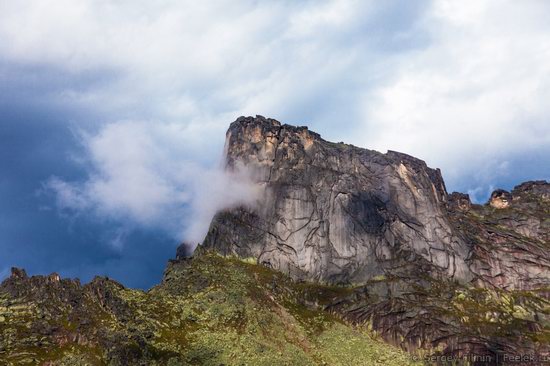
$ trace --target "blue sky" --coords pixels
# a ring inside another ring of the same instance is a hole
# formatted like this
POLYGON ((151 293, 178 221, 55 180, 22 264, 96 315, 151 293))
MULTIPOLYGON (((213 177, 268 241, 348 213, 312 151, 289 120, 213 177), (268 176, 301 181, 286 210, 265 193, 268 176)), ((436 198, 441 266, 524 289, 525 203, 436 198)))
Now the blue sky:
POLYGON ((266 115, 290 124, 307 125, 327 139, 383 151, 390 149, 406 152, 426 160, 430 166, 441 168, 449 190, 468 192, 480 202, 496 187, 509 189, 525 180, 550 178, 550 25, 547 21, 550 3, 541 1, 233 1, 161 1, 23 0, 0 2, 0 254, 0 276, 5 276, 12 265, 25 267, 31 273, 57 272, 86 281, 96 274, 111 276, 130 286, 147 288, 159 280, 166 262, 181 240, 199 241, 214 211, 250 199, 252 189, 239 177, 228 177, 218 170, 226 128, 239 115, 266 115))

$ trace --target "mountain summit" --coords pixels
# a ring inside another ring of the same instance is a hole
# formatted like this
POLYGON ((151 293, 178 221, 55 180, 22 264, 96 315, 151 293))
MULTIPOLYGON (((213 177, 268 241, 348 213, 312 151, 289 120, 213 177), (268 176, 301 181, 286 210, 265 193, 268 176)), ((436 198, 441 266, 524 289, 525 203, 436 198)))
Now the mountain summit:
POLYGON ((242 208, 218 214, 204 242, 205 247, 216 249, 222 253, 255 258, 261 263, 300 279, 339 284, 363 283, 368 280, 388 273, 419 271, 447 276, 462 281, 469 281, 473 277, 465 261, 469 252, 468 244, 454 231, 445 211, 447 192, 439 170, 429 168, 423 161, 401 153, 391 151, 385 154, 344 144, 328 142, 307 128, 281 125, 278 121, 259 117, 242 117, 230 125, 226 140, 227 165, 229 170, 239 162, 256 172, 257 182, 266 190, 256 209, 248 210, 242 208))
POLYGON ((220 213, 215 217, 203 245, 220 253, 254 258, 260 263, 285 273, 296 279, 343 285, 360 284, 382 275, 421 276, 452 279, 460 282, 511 289, 529 289, 549 282, 550 276, 550 255, 543 247, 548 241, 549 221, 544 212, 550 193, 550 185, 545 182, 530 182, 518 187, 513 194, 500 190, 494 192, 490 204, 502 229, 497 231, 479 225, 480 207, 473 207, 467 195, 448 194, 439 169, 429 168, 424 161, 399 152, 389 151, 385 154, 342 143, 327 142, 306 127, 294 127, 266 117, 241 117, 231 124, 226 137, 226 160, 227 170, 243 164, 255 173, 256 182, 264 188, 264 194, 255 207, 244 207, 220 213), (459 208, 457 201, 463 200, 459 208))

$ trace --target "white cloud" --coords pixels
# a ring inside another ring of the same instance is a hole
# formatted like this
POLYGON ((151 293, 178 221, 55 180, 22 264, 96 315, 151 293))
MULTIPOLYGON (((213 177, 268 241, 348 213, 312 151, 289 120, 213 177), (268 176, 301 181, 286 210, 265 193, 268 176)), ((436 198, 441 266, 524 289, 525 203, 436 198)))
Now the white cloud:
POLYGON ((221 1, 214 3, 191 1, 171 1, 153 2, 131 1, 109 2, 86 0, 77 2, 66 0, 22 1, 0 3, 0 54, 10 62, 49 65, 68 71, 69 75, 102 70, 113 74, 112 82, 93 88, 74 88, 51 96, 63 103, 74 103, 96 109, 107 109, 113 119, 148 119, 199 124, 206 122, 214 124, 219 129, 240 114, 262 114, 289 117, 295 120, 308 120, 310 116, 297 114, 291 110, 308 108, 306 102, 317 94, 329 96, 337 92, 338 84, 345 83, 355 88, 368 77, 364 73, 372 74, 373 64, 381 61, 376 58, 376 43, 386 37, 393 38, 392 29, 360 35, 361 27, 376 21, 377 9, 389 7, 368 1, 285 2, 221 1))
POLYGON ((395 148, 427 159, 432 165, 440 166, 452 182, 469 174, 474 184, 488 185, 504 175, 508 170, 502 168, 510 157, 534 150, 547 149, 550 145, 550 106, 547 102, 550 98, 550 27, 544 16, 549 9, 548 4, 541 2, 512 2, 490 1, 462 2, 440 1, 426 14, 422 24, 430 32, 432 40, 429 47, 409 55, 396 66, 394 79, 384 87, 377 88, 365 97, 365 119, 371 121, 364 134, 366 143, 378 149, 395 148))
MULTIPOLYGON (((169 124, 154 125, 145 122, 124 121, 106 125, 97 135, 83 135, 91 172, 89 179, 82 183, 66 182, 57 177, 52 177, 45 187, 56 193, 58 208, 79 214, 91 213, 97 218, 115 220, 132 225, 161 228, 178 240, 185 239, 195 244, 202 241, 214 214, 219 210, 240 205, 253 205, 261 188, 251 182, 245 168, 232 172, 224 171, 223 166, 207 167, 199 164, 185 153, 186 131, 181 126, 169 124)), ((122 227, 112 240, 113 247, 120 248, 127 233, 122 227)))

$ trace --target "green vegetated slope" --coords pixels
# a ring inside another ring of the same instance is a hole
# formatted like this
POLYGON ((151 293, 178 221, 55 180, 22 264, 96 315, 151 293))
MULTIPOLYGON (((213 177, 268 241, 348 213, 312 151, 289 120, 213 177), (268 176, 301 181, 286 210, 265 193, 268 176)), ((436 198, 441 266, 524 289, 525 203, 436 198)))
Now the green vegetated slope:
POLYGON ((351 326, 337 316, 322 310, 324 304, 351 293, 350 289, 293 282, 284 275, 264 267, 233 258, 224 258, 212 253, 203 253, 191 259, 170 262, 163 282, 148 292, 127 289, 114 281, 99 277, 82 287, 76 280, 59 279, 57 275, 28 277, 20 271, 4 282, 0 288, 0 364, 15 365, 318 365, 412 365, 411 357, 399 349, 385 343, 365 327, 358 328, 351 326))

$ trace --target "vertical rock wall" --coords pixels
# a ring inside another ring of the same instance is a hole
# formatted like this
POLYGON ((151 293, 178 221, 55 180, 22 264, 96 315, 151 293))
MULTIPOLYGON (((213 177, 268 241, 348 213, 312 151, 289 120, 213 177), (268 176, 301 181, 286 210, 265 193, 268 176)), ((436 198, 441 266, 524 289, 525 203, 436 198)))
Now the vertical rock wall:
POLYGON ((472 278, 465 261, 469 252, 468 246, 453 230, 447 218, 445 207, 447 195, 440 171, 429 168, 423 161, 401 153, 391 151, 385 154, 340 143, 330 143, 305 127, 284 126, 276 120, 257 117, 240 118, 231 125, 227 133, 226 148, 227 168, 232 169, 241 163, 254 171, 256 182, 264 188, 264 194, 255 207, 237 209, 220 213, 216 216, 204 241, 204 246, 228 254, 256 258, 259 262, 299 278, 332 283, 360 283, 376 276, 392 273, 407 275, 414 272, 429 273, 433 276, 441 275, 463 281, 472 278))

